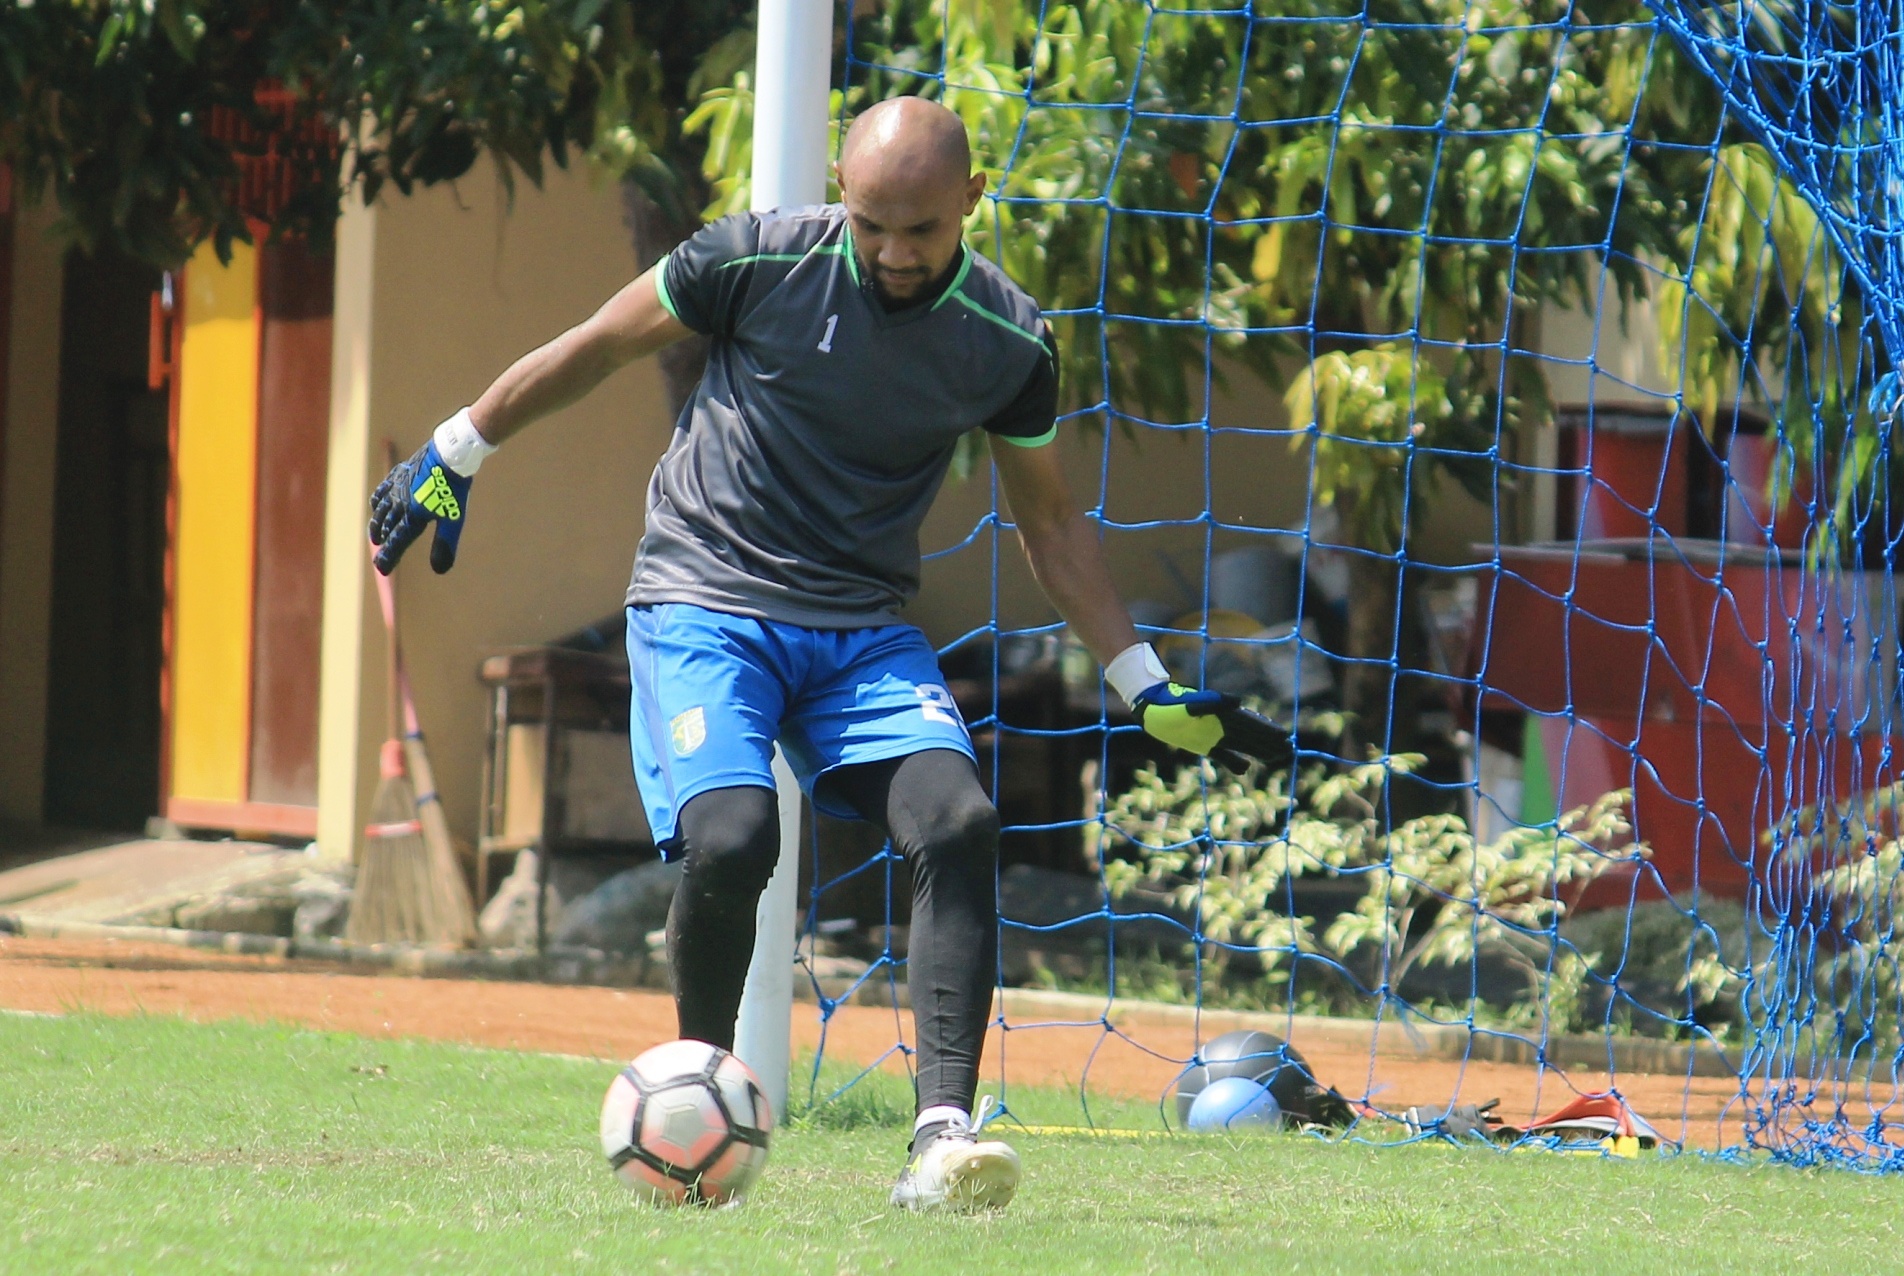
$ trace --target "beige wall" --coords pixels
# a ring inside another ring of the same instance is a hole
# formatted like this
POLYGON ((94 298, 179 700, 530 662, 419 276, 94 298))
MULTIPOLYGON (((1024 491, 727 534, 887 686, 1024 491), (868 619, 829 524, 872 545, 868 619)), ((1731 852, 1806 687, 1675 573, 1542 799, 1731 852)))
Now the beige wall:
POLYGON ((1596 314, 1577 308, 1545 307, 1540 318, 1541 350, 1553 359, 1568 361, 1546 365, 1552 399, 1558 404, 1646 404, 1668 407, 1679 383, 1678 369, 1668 369, 1661 363, 1657 303, 1650 299, 1630 305, 1623 316, 1616 300, 1610 300, 1605 313, 1596 314))
MULTIPOLYGON (((1105 432, 1082 418, 1064 424, 1059 440, 1075 495, 1086 508, 1102 503, 1107 521, 1124 524, 1198 518, 1205 506, 1206 453, 1212 482, 1209 506, 1223 522, 1263 527, 1302 527, 1307 464, 1284 437, 1219 435, 1148 428, 1111 431, 1106 481, 1105 432)), ((964 548, 926 565, 921 595, 908 614, 940 643, 989 618, 994 540, 997 552, 1000 621, 1013 627, 1056 619, 1032 580, 1014 536, 986 531, 964 548)), ((1108 530, 1104 541, 1116 581, 1127 599, 1156 599, 1182 611, 1189 605, 1164 562, 1166 557, 1194 584, 1200 580, 1207 541, 1215 551, 1250 542, 1247 534, 1190 526, 1108 530)), ((991 507, 993 482, 987 467, 962 482, 950 478, 926 525, 921 547, 929 553, 964 541, 991 507)), ((1220 424, 1282 424, 1281 404, 1267 393, 1220 406, 1214 419, 1220 424)))
MULTIPOLYGON (((513 360, 582 319, 634 275, 634 256, 617 186, 583 170, 552 171, 543 191, 520 182, 511 209, 485 160, 465 180, 355 214, 340 241, 327 568, 324 738, 320 745, 321 837, 332 851, 353 837, 376 784, 375 745, 384 732, 382 632, 363 557, 367 495, 384 470, 384 437, 408 455, 438 422, 472 400, 513 360), (355 751, 355 783, 345 784, 336 772, 355 751)), ((404 649, 444 803, 456 833, 474 839, 479 799, 485 704, 476 676, 480 659, 500 648, 550 639, 619 609, 640 531, 645 483, 672 426, 657 368, 648 361, 620 372, 590 397, 519 436, 483 470, 475 486, 457 568, 442 578, 429 571, 424 543, 397 572, 404 649)))
POLYGON ((381 210, 347 197, 336 230, 333 285, 333 338, 325 496, 323 598, 320 641, 317 840, 324 853, 339 861, 354 857, 359 829, 366 823, 370 775, 365 753, 375 754, 371 722, 383 722, 383 714, 367 717, 365 703, 387 691, 383 660, 373 658, 373 611, 366 606, 365 493, 371 480, 371 399, 376 306, 376 232, 381 210))
MULTIPOLYGON (((1154 428, 1113 432, 1107 470, 1102 431, 1067 422, 1061 439, 1075 491, 1086 506, 1103 500, 1108 518, 1117 522, 1197 519, 1206 506, 1206 457, 1209 479, 1207 505, 1215 520, 1235 526, 1301 529, 1309 524, 1309 451, 1293 449, 1288 436, 1222 433, 1226 429, 1284 430, 1288 423, 1281 395, 1241 367, 1227 366, 1208 413, 1216 434, 1154 428)), ((1621 312, 1614 302, 1605 314, 1548 306, 1539 315, 1535 345, 1554 361, 1542 364, 1553 403, 1564 406, 1591 402, 1666 405, 1676 390, 1679 374, 1661 363, 1656 303, 1646 299, 1621 312)), ((1427 515, 1414 528, 1409 549, 1412 560, 1442 566, 1481 562, 1496 535, 1495 512, 1445 476, 1432 476, 1415 492, 1427 515)), ((994 537, 987 533, 956 553, 928 564, 912 617, 942 643, 987 620, 994 537)), ((1203 526, 1109 531, 1105 541, 1117 582, 1127 598, 1179 602, 1184 595, 1160 560, 1167 554, 1193 585, 1198 584, 1207 540, 1203 526)), ((923 547, 929 551, 961 543, 991 506, 991 485, 983 472, 961 484, 950 480, 927 526, 923 547)), ((1000 619, 1010 627, 1046 623, 1056 616, 1039 595, 1010 536, 998 540, 1000 619)), ((1527 499, 1503 507, 1500 535, 1509 540, 1552 537, 1556 480, 1550 473, 1522 476, 1527 499)), ((1551 469, 1557 465, 1557 437, 1551 428, 1520 442, 1523 461, 1551 469)), ((1217 530, 1207 533, 1210 552, 1261 541, 1245 532, 1217 530)))
POLYGON ((57 430, 62 248, 46 233, 54 215, 49 202, 38 207, 22 207, 17 216, 6 415, 4 493, 0 493, 0 818, 37 824, 42 806, 57 430))
MULTIPOLYGON (((1152 528, 1112 528, 1104 542, 1115 579, 1126 600, 1154 600, 1188 611, 1183 588, 1173 580, 1165 559, 1199 592, 1206 554, 1266 541, 1243 528, 1302 530, 1310 524, 1310 451, 1283 433, 1245 434, 1225 430, 1284 431, 1289 423, 1281 395, 1241 368, 1230 369, 1210 408, 1211 433, 1151 427, 1112 430, 1107 461, 1104 432, 1080 419, 1065 423, 1060 440, 1074 492, 1086 508, 1102 503, 1107 521, 1124 524, 1171 520, 1189 525, 1152 528), (1223 529, 1200 521, 1206 508, 1223 529)), ((961 550, 926 564, 921 595, 908 614, 941 644, 986 621, 989 615, 994 535, 989 529, 961 550)), ((1429 515, 1411 549, 1416 559, 1443 564, 1473 561, 1472 542, 1492 539, 1491 513, 1448 481, 1428 489, 1429 515)), ((990 472, 982 470, 963 482, 949 480, 926 526, 921 545, 927 553, 962 543, 992 506, 990 472)), ((1000 621, 1011 628, 1046 623, 1057 618, 1034 584, 1013 536, 997 536, 1000 621)), ((1295 537, 1269 538, 1293 548, 1295 537)))

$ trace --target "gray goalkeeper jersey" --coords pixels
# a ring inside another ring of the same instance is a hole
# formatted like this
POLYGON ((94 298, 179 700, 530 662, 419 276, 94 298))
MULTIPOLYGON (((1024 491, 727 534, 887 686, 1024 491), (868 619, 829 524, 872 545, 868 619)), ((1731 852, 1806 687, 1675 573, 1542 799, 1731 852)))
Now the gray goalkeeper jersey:
POLYGON ((712 338, 707 369, 648 487, 645 526, 627 599, 633 605, 683 601, 719 611, 818 628, 851 628, 889 623, 919 588, 919 532, 960 436, 978 427, 1029 447, 1055 438, 1056 381, 1053 348, 1038 306, 993 264, 963 248, 947 278, 920 303, 888 311, 858 268, 844 208, 832 205, 725 217, 674 249, 656 274, 662 303, 683 325, 712 338))

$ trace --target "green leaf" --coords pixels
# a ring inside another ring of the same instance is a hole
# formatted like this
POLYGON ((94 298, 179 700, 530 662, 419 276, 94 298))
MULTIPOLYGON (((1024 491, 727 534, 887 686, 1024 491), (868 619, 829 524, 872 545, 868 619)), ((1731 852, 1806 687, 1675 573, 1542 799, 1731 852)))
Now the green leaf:
POLYGON ((116 10, 110 14, 101 28, 95 65, 102 66, 110 59, 118 43, 120 35, 126 24, 126 16, 121 12, 116 10))
POLYGON ((153 16, 180 58, 188 64, 194 60, 199 42, 207 32, 204 18, 193 10, 188 0, 158 0, 153 9, 153 16))

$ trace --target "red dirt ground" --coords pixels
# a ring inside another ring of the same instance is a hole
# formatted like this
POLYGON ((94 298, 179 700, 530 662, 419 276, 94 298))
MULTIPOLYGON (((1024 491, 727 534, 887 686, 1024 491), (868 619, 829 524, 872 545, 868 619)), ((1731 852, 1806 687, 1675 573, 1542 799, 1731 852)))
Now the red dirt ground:
MULTIPOLYGON (((55 941, 0 937, 0 1007, 26 1011, 177 1014, 196 1021, 230 1018, 290 1023, 369 1036, 417 1037, 502 1048, 624 1059, 675 1035, 672 1003, 666 995, 649 991, 367 974, 321 962, 238 956, 143 943, 55 941)), ((1379 1056, 1297 1039, 1316 1075, 1351 1096, 1372 1095, 1384 1109, 1500 1097, 1505 1119, 1519 1124, 1559 1106, 1577 1092, 1605 1090, 1606 1074, 1546 1071, 1513 1065, 1379 1056)), ((1015 1083, 1074 1085, 1089 1065, 1090 1092, 1154 1100, 1165 1091, 1192 1047, 1191 1027, 1183 1018, 1135 1009, 1118 1011, 1119 1036, 1098 1026, 1015 1028, 1003 1040, 1006 1075, 1015 1083)), ((1668 1137, 1708 1148, 1740 1140, 1739 1084, 1731 1079, 1621 1074, 1618 1089, 1668 1137)), ((910 1014, 849 1005, 838 1010, 826 1033, 828 1055, 868 1064, 890 1053, 902 1030, 911 1039, 910 1014)), ((795 1050, 819 1044, 818 1014, 812 1006, 795 1007, 795 1050)), ((987 1079, 1000 1075, 1000 1033, 995 1028, 986 1043, 987 1079)))

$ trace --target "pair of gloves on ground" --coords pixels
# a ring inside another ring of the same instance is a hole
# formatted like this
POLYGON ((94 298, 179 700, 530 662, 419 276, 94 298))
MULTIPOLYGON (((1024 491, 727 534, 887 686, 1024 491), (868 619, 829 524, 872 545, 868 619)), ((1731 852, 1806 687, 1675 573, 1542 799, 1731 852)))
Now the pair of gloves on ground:
MULTIPOLYGON (((1106 679, 1126 701, 1149 735, 1178 749, 1208 757, 1238 774, 1257 761, 1273 771, 1289 768, 1295 758, 1290 732, 1245 707, 1234 695, 1188 688, 1171 680, 1156 653, 1147 643, 1139 643, 1116 657, 1106 671, 1106 679)), ((477 432, 465 409, 443 425, 410 459, 396 464, 372 494, 369 539, 380 548, 374 559, 377 570, 388 576, 411 544, 434 524, 430 564, 439 575, 452 568, 467 512, 471 482, 483 459, 496 449, 477 432)))

